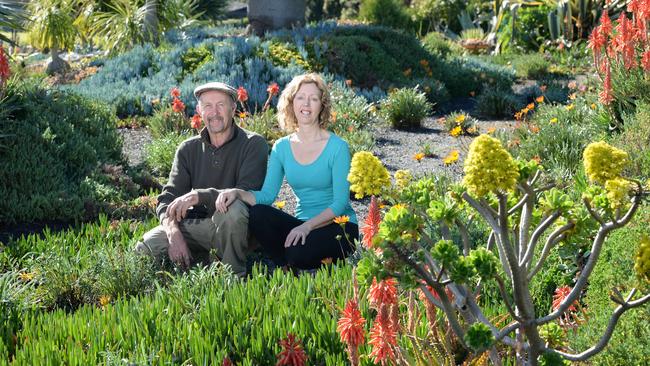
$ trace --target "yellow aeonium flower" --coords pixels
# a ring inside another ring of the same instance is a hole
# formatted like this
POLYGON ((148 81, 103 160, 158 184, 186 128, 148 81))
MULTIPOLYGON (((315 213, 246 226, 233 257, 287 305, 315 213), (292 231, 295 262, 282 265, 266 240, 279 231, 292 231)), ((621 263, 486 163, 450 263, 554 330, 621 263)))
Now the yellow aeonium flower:
POLYGON ((410 171, 411 170, 397 170, 394 174, 395 183, 395 187, 401 191, 402 190, 412 181, 413 177, 410 171))
POLYGON ((607 180, 605 184, 605 188, 607 192, 607 196, 610 203, 611 208, 614 209, 625 206, 629 201, 629 193, 633 186, 631 182, 623 178, 618 177, 613 179, 607 180))
POLYGON ((628 154, 624 151, 614 147, 603 141, 591 143, 585 148, 583 154, 584 166, 586 174, 591 181, 602 184, 611 179, 619 177, 623 169, 628 162, 628 154))
POLYGON ((464 167, 465 176, 463 182, 471 194, 480 197, 494 191, 506 191, 514 189, 519 176, 518 167, 511 155, 505 150, 500 141, 487 135, 483 134, 478 137, 471 143, 464 167))
POLYGON ((376 195, 380 194, 383 188, 390 186, 390 177, 387 170, 378 158, 371 153, 366 151, 361 151, 354 154, 352 159, 350 171, 348 176, 348 180, 351 184, 350 189, 354 192, 357 199, 362 198, 367 195, 376 195))

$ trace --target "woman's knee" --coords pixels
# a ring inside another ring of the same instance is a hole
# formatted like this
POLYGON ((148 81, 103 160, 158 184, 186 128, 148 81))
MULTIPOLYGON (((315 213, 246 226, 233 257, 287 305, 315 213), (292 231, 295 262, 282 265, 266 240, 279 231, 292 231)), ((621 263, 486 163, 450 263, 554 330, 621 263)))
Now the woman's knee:
POLYGON ((268 221, 268 218, 273 208, 271 206, 260 204, 256 204, 249 209, 249 225, 256 225, 268 221))

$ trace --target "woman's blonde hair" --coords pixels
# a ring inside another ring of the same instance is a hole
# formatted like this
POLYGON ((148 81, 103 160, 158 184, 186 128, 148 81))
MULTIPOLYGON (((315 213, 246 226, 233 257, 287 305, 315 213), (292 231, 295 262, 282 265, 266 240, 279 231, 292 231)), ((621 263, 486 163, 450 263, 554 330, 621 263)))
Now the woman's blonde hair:
POLYGON ((280 127, 285 131, 292 132, 296 130, 298 126, 298 122, 293 109, 293 101, 298 91, 302 85, 312 83, 316 85, 321 92, 321 110, 318 117, 319 127, 325 129, 329 121, 331 112, 331 99, 328 87, 320 75, 313 73, 296 76, 286 85, 280 96, 278 104, 278 118, 280 127))

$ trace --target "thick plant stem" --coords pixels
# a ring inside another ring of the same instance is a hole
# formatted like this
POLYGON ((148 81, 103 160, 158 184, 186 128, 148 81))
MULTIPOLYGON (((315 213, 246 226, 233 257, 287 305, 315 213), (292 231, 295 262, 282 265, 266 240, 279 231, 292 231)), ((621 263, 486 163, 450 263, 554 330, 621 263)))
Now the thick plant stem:
POLYGON ((548 351, 554 352, 571 361, 584 361, 603 350, 608 343, 612 335, 618 321, 625 311, 642 305, 650 301, 650 293, 637 300, 629 302, 635 292, 635 289, 633 289, 624 303, 618 306, 614 311, 609 321, 604 333, 595 345, 581 353, 577 354, 572 354, 550 349, 548 351))

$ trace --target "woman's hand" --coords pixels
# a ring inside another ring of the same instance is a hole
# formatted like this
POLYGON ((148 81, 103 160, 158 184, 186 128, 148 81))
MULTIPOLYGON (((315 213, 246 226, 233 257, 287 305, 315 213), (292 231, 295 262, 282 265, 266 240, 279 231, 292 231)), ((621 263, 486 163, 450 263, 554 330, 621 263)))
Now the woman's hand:
POLYGON ((304 246, 307 237, 311 230, 310 225, 305 222, 291 230, 286 239, 284 244, 285 248, 296 245, 300 242, 304 246))
POLYGON ((231 189, 226 189, 221 191, 218 196, 215 202, 215 206, 217 211, 221 213, 226 213, 229 207, 235 200, 239 198, 239 189, 233 188, 231 189))

